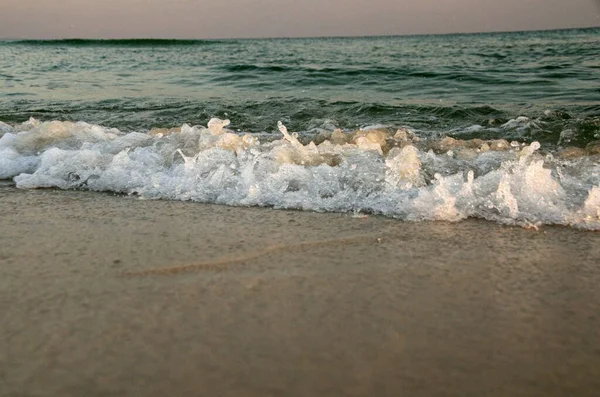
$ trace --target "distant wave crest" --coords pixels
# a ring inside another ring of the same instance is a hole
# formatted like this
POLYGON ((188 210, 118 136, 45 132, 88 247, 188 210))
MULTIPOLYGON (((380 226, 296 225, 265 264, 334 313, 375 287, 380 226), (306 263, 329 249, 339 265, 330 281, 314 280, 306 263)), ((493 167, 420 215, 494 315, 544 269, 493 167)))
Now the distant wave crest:
POLYGON ((42 46, 46 45, 51 46, 61 45, 66 46, 172 46, 176 45, 185 46, 193 46, 219 44, 224 44, 226 40, 208 40, 186 39, 77 39, 73 38, 71 39, 39 40, 15 40, 3 42, 6 44, 42 46))

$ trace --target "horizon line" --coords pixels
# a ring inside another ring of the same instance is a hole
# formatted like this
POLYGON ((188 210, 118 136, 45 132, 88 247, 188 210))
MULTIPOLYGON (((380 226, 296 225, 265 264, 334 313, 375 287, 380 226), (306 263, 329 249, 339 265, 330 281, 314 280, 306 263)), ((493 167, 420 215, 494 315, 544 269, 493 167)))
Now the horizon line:
POLYGON ((125 37, 98 37, 94 38, 84 37, 69 37, 37 38, 14 37, 8 38, 0 38, 0 41, 20 41, 24 42, 31 41, 45 41, 49 42, 56 41, 118 41, 137 40, 174 41, 210 41, 243 40, 296 39, 325 39, 362 38, 393 37, 443 36, 450 35, 472 35, 491 34, 514 33, 527 33, 578 30, 595 29, 600 29, 600 25, 589 26, 558 28, 523 30, 512 30, 480 31, 468 32, 462 31, 439 33, 415 33, 395 34, 351 35, 313 36, 264 36, 242 37, 221 37, 204 38, 158 37, 141 37, 137 36, 125 37))

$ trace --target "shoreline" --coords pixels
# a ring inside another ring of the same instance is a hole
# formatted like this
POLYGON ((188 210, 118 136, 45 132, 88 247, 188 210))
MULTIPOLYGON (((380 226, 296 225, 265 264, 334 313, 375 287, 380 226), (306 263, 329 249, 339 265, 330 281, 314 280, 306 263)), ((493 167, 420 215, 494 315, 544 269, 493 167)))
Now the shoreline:
POLYGON ((84 191, 21 190, 0 183, 0 310, 5 314, 0 330, 0 395, 71 396, 139 395, 302 396, 310 395, 393 396, 463 395, 468 396, 596 396, 600 391, 600 316, 596 313, 600 297, 600 234, 559 226, 543 226, 537 231, 472 219, 456 223, 434 222, 406 222, 374 215, 358 219, 346 214, 224 206, 175 201, 143 200, 84 191))

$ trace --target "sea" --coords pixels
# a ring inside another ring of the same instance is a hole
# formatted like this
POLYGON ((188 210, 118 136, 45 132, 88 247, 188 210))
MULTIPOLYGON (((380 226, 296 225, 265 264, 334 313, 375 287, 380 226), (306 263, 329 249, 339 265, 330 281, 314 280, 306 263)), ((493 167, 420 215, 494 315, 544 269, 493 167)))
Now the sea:
POLYGON ((545 225, 558 225, 600 231, 600 28, 547 31, 411 36, 202 40, 131 39, 117 40, 0 40, 0 179, 3 185, 24 189, 47 188, 107 192, 147 199, 181 200, 236 206, 260 206, 323 212, 345 212, 357 218, 377 214, 405 221, 457 221, 476 217, 504 224, 535 228, 545 225))

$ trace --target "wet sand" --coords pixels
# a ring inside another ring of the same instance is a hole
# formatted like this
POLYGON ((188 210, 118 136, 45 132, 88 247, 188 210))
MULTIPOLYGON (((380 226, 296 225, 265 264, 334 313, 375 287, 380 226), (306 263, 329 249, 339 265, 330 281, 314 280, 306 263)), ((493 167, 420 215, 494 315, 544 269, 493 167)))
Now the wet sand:
POLYGON ((44 190, 21 191, 4 185, 0 190, 0 396, 548 396, 595 396, 600 395, 600 234, 561 227, 545 227, 537 231, 474 220, 457 223, 407 223, 375 216, 359 219, 346 214, 323 214, 255 208, 236 208, 192 203, 142 200, 97 193, 44 190))

